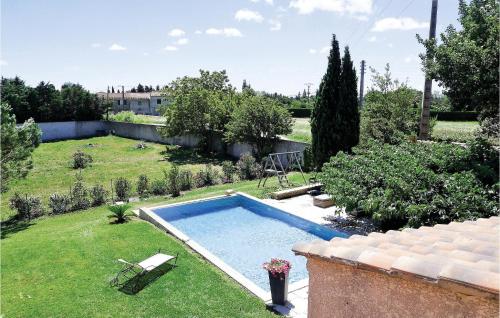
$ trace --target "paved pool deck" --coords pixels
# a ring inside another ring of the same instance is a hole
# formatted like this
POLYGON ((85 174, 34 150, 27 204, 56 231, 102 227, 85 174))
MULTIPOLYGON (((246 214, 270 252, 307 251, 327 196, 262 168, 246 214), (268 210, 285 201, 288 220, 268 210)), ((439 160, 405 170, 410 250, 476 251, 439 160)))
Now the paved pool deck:
MULTIPOLYGON (((326 225, 331 223, 326 219, 337 214, 345 216, 345 212, 334 206, 327 208, 321 208, 313 205, 313 197, 307 194, 291 198, 279 200, 271 199, 264 199, 263 202, 292 214, 316 223, 326 225)), ((306 318, 308 310, 308 285, 288 293, 288 302, 286 306, 273 305, 274 310, 287 317, 300 318, 306 318)))

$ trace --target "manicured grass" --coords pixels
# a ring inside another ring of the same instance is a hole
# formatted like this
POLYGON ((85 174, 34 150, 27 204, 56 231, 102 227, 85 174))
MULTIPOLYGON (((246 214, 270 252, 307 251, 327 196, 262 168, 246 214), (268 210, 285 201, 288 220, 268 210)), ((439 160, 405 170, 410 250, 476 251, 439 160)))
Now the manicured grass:
MULTIPOLYGON (((145 222, 135 218, 127 224, 111 225, 105 206, 59 216, 44 217, 29 224, 4 224, 2 230, 2 293, 1 302, 2 314, 8 317, 109 317, 113 316, 134 317, 264 317, 273 316, 261 301, 248 293, 223 273, 196 255, 182 243, 145 222), (108 282, 121 267, 115 260, 119 258, 138 261, 151 255, 159 248, 171 252, 180 252, 178 267, 165 274, 135 295, 128 295, 108 286, 108 282)), ((222 195, 228 188, 265 198, 269 192, 278 189, 276 178, 270 178, 265 189, 257 187, 258 180, 219 185, 192 190, 176 198, 153 197, 146 201, 136 202, 132 206, 148 206, 222 195)), ((299 173, 293 173, 288 177, 293 184, 300 184, 304 181, 299 173)))
MULTIPOLYGON (((466 142, 474 138, 474 133, 479 127, 479 123, 476 121, 467 121, 463 122, 451 121, 437 121, 433 129, 432 138, 437 141, 447 141, 466 142)), ((295 123, 293 128, 293 132, 285 137, 291 140, 310 143, 311 141, 310 123, 309 118, 295 118, 295 123)))
POLYGON ((434 127, 433 126, 432 137, 433 139, 439 141, 445 141, 466 142, 474 138, 474 133, 479 127, 479 123, 476 121, 467 121, 463 122, 451 121, 437 121, 434 127))
POLYGON ((294 141, 305 142, 310 143, 311 141, 310 120, 309 118, 294 118, 295 122, 293 128, 293 130, 291 134, 284 136, 287 138, 294 141))
POLYGON ((247 292, 223 273, 186 248, 184 244, 157 229, 147 222, 135 219, 123 224, 111 224, 105 206, 85 211, 58 216, 38 219, 24 229, 20 226, 18 233, 4 228, 1 253, 2 263, 2 283, 1 314, 5 317, 269 317, 273 315, 260 300, 247 292), (134 295, 127 294, 109 286, 108 282, 122 267, 115 259, 122 258, 134 261, 139 261, 154 254, 158 248, 171 253, 179 253, 178 267, 161 276, 134 295))
POLYGON ((71 169, 72 155, 76 150, 81 150, 92 155, 94 161, 91 166, 81 170, 85 182, 90 186, 97 183, 104 185, 107 189, 111 189, 110 181, 119 177, 126 177, 133 183, 134 191, 137 179, 140 174, 146 174, 151 180, 163 177, 163 170, 169 168, 172 163, 180 165, 182 169, 189 169, 194 172, 200 170, 205 164, 210 163, 216 165, 220 164, 222 158, 207 158, 196 154, 191 150, 182 148, 165 152, 166 146, 149 142, 146 149, 136 149, 136 144, 140 141, 113 136, 107 136, 80 140, 71 140, 41 144, 33 153, 34 168, 29 172, 27 178, 19 180, 12 184, 9 191, 3 194, 1 219, 6 221, 13 213, 8 206, 8 198, 15 192, 41 196, 44 202, 47 202, 49 196, 55 192, 68 192, 79 170, 71 169))

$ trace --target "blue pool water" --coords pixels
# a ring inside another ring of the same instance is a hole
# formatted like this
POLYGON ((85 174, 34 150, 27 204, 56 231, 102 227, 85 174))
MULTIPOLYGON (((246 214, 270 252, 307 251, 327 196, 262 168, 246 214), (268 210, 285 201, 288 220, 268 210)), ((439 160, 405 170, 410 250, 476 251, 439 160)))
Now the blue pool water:
POLYGON ((190 203, 169 207, 153 209, 156 214, 171 224, 247 278, 266 291, 269 291, 269 286, 267 272, 262 268, 262 264, 272 258, 283 258, 291 261, 290 284, 308 277, 305 257, 295 256, 291 249, 294 244, 299 241, 310 241, 318 239, 329 240, 334 237, 347 237, 348 235, 319 225, 287 213, 263 203, 240 195, 190 203))

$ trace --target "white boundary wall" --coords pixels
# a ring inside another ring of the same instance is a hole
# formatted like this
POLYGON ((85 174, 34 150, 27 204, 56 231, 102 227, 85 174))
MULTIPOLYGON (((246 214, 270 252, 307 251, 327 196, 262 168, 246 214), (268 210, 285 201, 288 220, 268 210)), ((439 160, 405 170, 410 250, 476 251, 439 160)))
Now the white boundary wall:
MULTIPOLYGON (((181 136, 170 138, 163 138, 159 133, 157 128, 163 126, 156 124, 140 124, 120 122, 102 121, 73 121, 69 122, 55 122, 37 123, 42 131, 42 142, 58 140, 73 139, 96 136, 100 135, 103 132, 111 132, 118 136, 140 140, 189 147, 195 147, 199 141, 199 137, 190 135, 181 136)), ((276 152, 303 151, 308 144, 289 140, 279 140, 272 151, 276 152)), ((238 143, 228 145, 226 151, 227 154, 233 157, 240 157, 243 153, 252 152, 252 145, 238 143)), ((219 137, 212 141, 218 150, 222 150, 222 141, 219 137)))

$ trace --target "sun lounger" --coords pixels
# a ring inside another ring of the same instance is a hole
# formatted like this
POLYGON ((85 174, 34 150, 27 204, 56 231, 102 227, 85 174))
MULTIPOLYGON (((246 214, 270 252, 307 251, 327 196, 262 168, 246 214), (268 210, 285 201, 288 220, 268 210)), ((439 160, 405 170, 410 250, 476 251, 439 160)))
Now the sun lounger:
POLYGON ((162 265, 172 261, 175 261, 171 265, 175 268, 178 256, 178 253, 174 256, 161 253, 158 249, 158 253, 138 263, 129 262, 122 259, 117 260, 125 265, 118 273, 110 282, 110 286, 117 286, 122 285, 126 282, 135 277, 145 275, 150 272, 156 269, 159 269, 162 265))

